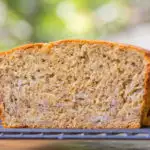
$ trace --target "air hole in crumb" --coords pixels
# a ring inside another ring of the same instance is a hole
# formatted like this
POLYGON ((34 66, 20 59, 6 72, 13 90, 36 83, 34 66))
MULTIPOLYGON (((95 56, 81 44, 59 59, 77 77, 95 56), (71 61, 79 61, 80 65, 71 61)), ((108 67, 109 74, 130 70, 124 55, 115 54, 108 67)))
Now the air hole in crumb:
POLYGON ((31 108, 32 107, 28 104, 27 103, 27 108, 31 108))
POLYGON ((103 66, 104 65, 100 65, 99 68, 102 68, 103 66))
POLYGON ((47 61, 45 59, 41 59, 42 63, 43 62, 47 61))
POLYGON ((13 102, 13 100, 14 99, 10 98, 10 102, 13 102))
POLYGON ((50 79, 51 78, 55 76, 54 75, 56 74, 53 73, 49 74, 50 79))
POLYGON ((65 102, 69 102, 71 100, 67 99, 64 99, 65 102))
POLYGON ((27 76, 25 74, 24 79, 27 79, 27 76))
POLYGON ((18 101, 17 100, 17 98, 12 95, 10 97, 10 102, 18 101))
POLYGON ((35 80, 35 76, 32 75, 31 78, 33 80, 35 80))
POLYGON ((129 61, 125 61, 125 64, 129 63, 127 62, 129 61))
POLYGON ((147 117, 150 117, 150 108, 147 114, 147 117))
POLYGON ((85 79, 88 80, 91 78, 88 76, 86 76, 85 79))
POLYGON ((62 79, 61 78, 57 78, 58 81, 62 81, 62 79))
POLYGON ((136 66, 136 65, 133 61, 131 64, 132 66, 136 66))
POLYGON ((19 76, 15 76, 16 79, 19 79, 19 76))
POLYGON ((78 78, 74 77, 74 81, 78 80, 76 79, 78 78))
POLYGON ((123 73, 125 71, 119 68, 117 68, 117 69, 119 73, 123 73))
POLYGON ((120 63, 120 61, 121 60, 117 59, 112 60, 118 63, 120 63))
POLYGON ((104 59, 106 56, 104 53, 103 55, 104 59))

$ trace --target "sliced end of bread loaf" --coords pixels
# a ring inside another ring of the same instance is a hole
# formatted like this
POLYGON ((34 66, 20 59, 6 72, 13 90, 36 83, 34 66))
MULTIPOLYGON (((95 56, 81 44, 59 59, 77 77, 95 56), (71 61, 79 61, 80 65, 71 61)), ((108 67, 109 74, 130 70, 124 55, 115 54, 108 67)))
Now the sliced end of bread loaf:
POLYGON ((148 70, 149 64, 149 57, 147 52, 142 49, 108 42, 98 41, 67 40, 46 44, 36 44, 20 47, 0 55, 0 94, 1 108, 3 123, 5 127, 28 127, 51 128, 104 128, 137 128, 144 124, 148 124, 148 111, 150 107, 148 94, 150 93, 148 85, 150 86, 150 74, 148 70))

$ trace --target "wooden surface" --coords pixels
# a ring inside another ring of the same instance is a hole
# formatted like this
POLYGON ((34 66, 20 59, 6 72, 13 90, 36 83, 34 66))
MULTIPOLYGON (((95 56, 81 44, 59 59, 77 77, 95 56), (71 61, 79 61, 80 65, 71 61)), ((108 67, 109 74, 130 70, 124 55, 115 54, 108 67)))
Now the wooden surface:
POLYGON ((108 141, 110 140, 106 141, 101 140, 99 141, 70 141, 64 140, 66 141, 56 140, 58 141, 52 140, 0 140, 0 150, 40 150, 80 150, 150 150, 150 141, 108 141))

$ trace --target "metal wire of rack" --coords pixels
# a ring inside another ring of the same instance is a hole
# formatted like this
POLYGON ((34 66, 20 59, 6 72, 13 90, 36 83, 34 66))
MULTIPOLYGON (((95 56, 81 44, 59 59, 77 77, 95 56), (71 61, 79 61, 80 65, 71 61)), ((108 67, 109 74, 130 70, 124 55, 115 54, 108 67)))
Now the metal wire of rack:
POLYGON ((129 140, 127 139, 134 140, 150 140, 150 130, 149 128, 139 129, 100 129, 96 130, 90 129, 38 129, 20 128, 15 128, 17 129, 11 128, 12 129, 3 128, 1 125, 0 128, 0 139, 57 139, 61 140, 68 139, 74 139, 79 140, 84 139, 108 139, 113 140, 111 139, 120 140, 124 139, 129 140))

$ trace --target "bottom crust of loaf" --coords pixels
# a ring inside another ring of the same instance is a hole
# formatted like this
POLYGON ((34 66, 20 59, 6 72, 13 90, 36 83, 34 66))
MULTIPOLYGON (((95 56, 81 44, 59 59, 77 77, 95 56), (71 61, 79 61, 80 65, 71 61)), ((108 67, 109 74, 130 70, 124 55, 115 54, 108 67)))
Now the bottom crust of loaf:
MULTIPOLYGON (((133 123, 135 122, 128 124, 121 124, 123 123, 117 124, 119 123, 115 124, 115 123, 104 126, 97 127, 91 126, 87 127, 83 128, 85 127, 80 128, 78 127, 79 128, 72 127, 68 127, 70 128, 66 127, 62 127, 60 128, 60 126, 59 129, 113 129, 119 128, 117 129, 127 129, 125 128, 132 129, 136 129, 141 128, 141 125, 138 123, 133 123)), ((3 127, 6 128, 50 128, 54 129, 57 128, 58 128, 57 125, 55 128, 53 127, 54 128, 44 125, 46 126, 39 126, 35 125, 27 126, 28 125, 24 126, 16 126, 10 125, 12 126, 8 126, 4 124, 3 123, 3 127)))

